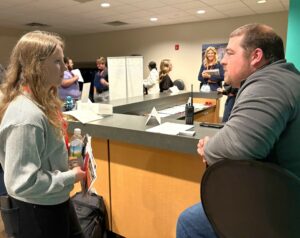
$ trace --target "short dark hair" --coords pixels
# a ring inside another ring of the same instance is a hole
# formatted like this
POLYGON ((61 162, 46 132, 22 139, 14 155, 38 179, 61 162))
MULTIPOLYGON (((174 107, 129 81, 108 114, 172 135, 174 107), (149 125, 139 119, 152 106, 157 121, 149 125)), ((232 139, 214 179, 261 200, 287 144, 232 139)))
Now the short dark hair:
POLYGON ((156 62, 152 61, 150 61, 148 65, 148 67, 151 69, 155 69, 153 68, 157 69, 156 64, 156 62))
POLYGON ((254 23, 252 24, 248 24, 240 27, 233 31, 230 35, 230 37, 240 36, 243 35, 244 37, 241 43, 241 47, 245 49, 248 54, 254 49, 259 48, 263 51, 265 59, 271 63, 281 59, 285 58, 283 41, 282 41, 281 37, 276 34, 272 28, 268 26, 263 24, 254 23))
POLYGON ((69 63, 69 59, 71 58, 65 56, 64 59, 63 59, 65 64, 69 63))

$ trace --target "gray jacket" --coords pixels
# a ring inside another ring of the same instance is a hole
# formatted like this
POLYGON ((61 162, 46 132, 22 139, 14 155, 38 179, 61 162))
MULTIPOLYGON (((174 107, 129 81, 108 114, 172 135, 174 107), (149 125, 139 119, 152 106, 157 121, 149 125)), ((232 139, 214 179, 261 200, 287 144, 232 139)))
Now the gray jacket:
POLYGON ((264 67, 256 71, 245 80, 239 91, 229 120, 223 128, 212 138, 209 141, 205 147, 205 157, 209 165, 221 159, 254 159, 265 160, 269 159, 299 176, 300 176, 300 161, 299 157, 300 147, 300 74, 293 64, 288 63, 284 60, 281 60, 264 67))

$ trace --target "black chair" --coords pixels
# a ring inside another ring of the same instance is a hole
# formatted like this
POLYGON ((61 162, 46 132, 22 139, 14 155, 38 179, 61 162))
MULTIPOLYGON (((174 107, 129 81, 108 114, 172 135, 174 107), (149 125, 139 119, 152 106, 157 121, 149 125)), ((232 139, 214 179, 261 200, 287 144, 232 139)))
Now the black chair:
POLYGON ((176 86, 178 86, 176 87, 180 90, 184 90, 185 89, 185 85, 183 80, 179 79, 177 79, 172 83, 176 86))
POLYGON ((296 176, 284 169, 274 164, 264 162, 245 160, 223 160, 208 167, 202 179, 201 186, 201 197, 205 213, 217 234, 221 238, 300 238, 300 179, 296 176))

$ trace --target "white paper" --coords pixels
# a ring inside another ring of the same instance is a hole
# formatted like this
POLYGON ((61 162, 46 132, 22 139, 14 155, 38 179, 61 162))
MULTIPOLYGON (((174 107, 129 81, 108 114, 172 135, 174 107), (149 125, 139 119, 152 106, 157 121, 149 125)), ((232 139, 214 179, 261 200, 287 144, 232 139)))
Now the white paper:
POLYGON ((82 123, 84 124, 89 122, 99 120, 103 118, 103 117, 97 114, 90 110, 76 110, 72 111, 69 111, 63 112, 63 114, 70 115, 74 117, 82 123))
POLYGON ((173 115, 179 113, 185 112, 185 104, 181 104, 183 105, 178 105, 173 107, 162 110, 159 111, 160 114, 166 114, 173 115))
POLYGON ((169 89, 171 92, 172 93, 178 93, 179 91, 178 87, 175 85, 174 86, 169 88, 169 89))
POLYGON ((92 103, 89 99, 88 102, 85 103, 81 101, 77 101, 77 110, 84 111, 90 111, 93 113, 103 115, 112 115, 113 113, 113 106, 114 105, 110 104, 92 103))
POLYGON ((146 131, 150 132, 166 134, 171 135, 178 135, 180 132, 188 130, 194 127, 194 125, 189 125, 174 123, 168 122, 166 122, 162 124, 151 128, 146 130, 146 131))
POLYGON ((219 76, 220 75, 219 70, 220 69, 213 69, 209 70, 206 70, 202 71, 210 75, 211 76, 219 76))
POLYGON ((150 120, 150 118, 154 117, 160 125, 161 123, 161 118, 157 111, 155 107, 154 106, 146 121, 145 125, 147 125, 150 120))
POLYGON ((110 104, 103 104, 97 103, 98 107, 98 111, 97 112, 98 114, 107 115, 112 115, 113 113, 113 106, 110 104))
POLYGON ((74 69, 71 71, 74 75, 79 77, 78 82, 84 82, 84 80, 79 69, 74 69))
POLYGON ((89 95, 91 83, 84 83, 83 86, 81 97, 81 102, 85 103, 88 102, 89 98, 89 95))

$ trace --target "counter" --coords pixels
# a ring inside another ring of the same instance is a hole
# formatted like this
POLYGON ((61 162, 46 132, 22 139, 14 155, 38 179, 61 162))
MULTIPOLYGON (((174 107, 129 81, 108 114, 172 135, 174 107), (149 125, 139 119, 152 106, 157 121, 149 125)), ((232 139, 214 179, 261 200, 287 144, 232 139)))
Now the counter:
MULTIPOLYGON (((83 133, 91 134, 93 151, 97 166, 97 180, 94 186, 95 190, 104 197, 109 215, 110 229, 114 232, 126 237, 146 238, 161 237, 175 237, 176 223, 179 214, 187 207, 200 201, 200 181, 205 168, 201 158, 197 155, 196 148, 199 139, 207 135, 212 136, 219 130, 217 129, 199 127, 199 122, 194 122, 194 129, 196 133, 194 137, 176 136, 146 132, 145 130, 155 125, 145 125, 147 117, 141 115, 151 111, 154 105, 158 110, 175 105, 186 103, 189 96, 188 91, 174 95, 163 94, 153 96, 153 95, 109 102, 115 106, 113 115, 91 123, 83 124, 76 122, 69 122, 69 133, 76 127, 81 128, 83 133)), ((220 96, 215 94, 194 93, 195 100, 214 102, 211 109, 215 116, 220 96)), ((177 120, 177 116, 162 118, 162 122, 169 122, 184 123, 184 120, 177 120)), ((200 114, 208 110, 203 110, 200 114)))

